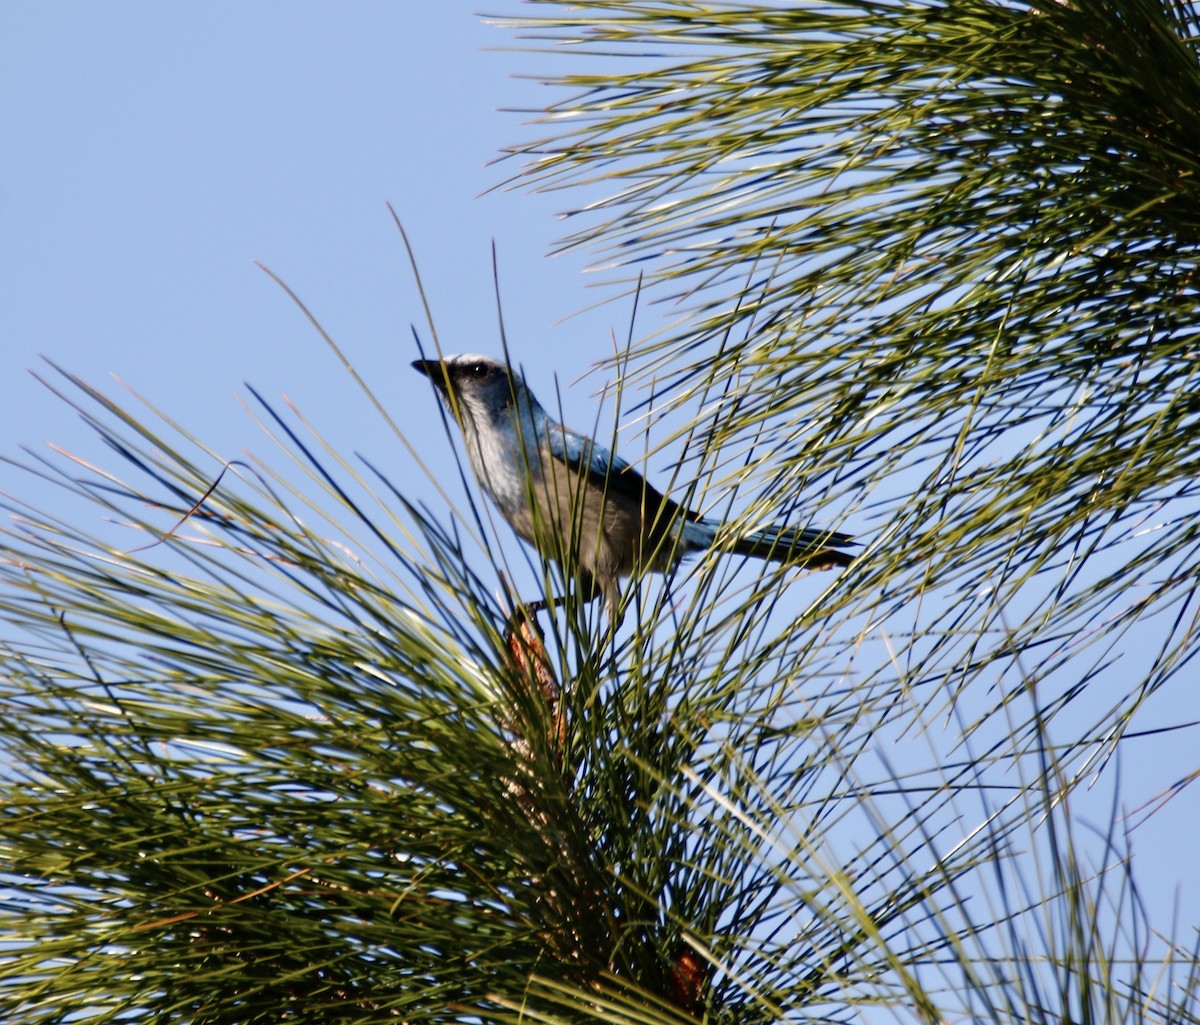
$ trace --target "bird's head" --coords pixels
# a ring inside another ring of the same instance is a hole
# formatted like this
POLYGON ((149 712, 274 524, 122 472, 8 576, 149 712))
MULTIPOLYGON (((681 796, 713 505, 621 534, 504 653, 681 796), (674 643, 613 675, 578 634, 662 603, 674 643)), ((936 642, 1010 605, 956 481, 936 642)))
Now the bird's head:
POLYGON ((484 355, 468 354, 448 356, 443 360, 417 360, 412 366, 431 380, 456 417, 463 421, 462 426, 475 428, 500 427, 512 421, 514 407, 523 420, 540 408, 526 386, 522 376, 503 362, 484 355))

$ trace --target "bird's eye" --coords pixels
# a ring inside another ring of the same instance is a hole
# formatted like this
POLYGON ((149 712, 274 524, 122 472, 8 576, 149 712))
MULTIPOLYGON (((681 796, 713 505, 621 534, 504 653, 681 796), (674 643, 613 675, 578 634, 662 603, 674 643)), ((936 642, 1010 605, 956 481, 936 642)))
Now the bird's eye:
POLYGON ((474 363, 469 368, 469 372, 473 377, 481 379, 488 377, 492 369, 486 363, 474 363))

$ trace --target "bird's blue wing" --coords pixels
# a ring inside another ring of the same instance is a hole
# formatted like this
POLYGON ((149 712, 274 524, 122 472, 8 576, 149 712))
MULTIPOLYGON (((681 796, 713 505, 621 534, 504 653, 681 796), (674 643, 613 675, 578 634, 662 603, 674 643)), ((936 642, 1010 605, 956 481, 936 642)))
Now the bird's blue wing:
MULTIPOLYGON (((640 510, 646 533, 644 540, 648 551, 654 551, 667 541, 681 520, 685 523, 681 553, 714 545, 721 525, 663 496, 631 465, 592 439, 558 424, 546 423, 543 443, 550 456, 560 461, 610 498, 626 501, 640 510)), ((855 544, 851 536, 823 530, 771 527, 742 537, 730 539, 720 547, 729 552, 819 568, 848 565, 854 557, 836 549, 855 544)))
POLYGON ((605 476, 611 472, 619 473, 632 469, 627 462, 598 442, 563 425, 550 422, 544 428, 547 446, 550 454, 575 469, 586 469, 589 474, 605 476))
POLYGON ((657 518, 660 512, 675 511, 675 504, 661 494, 629 463, 595 440, 556 423, 548 423, 545 428, 545 444, 550 455, 564 463, 572 471, 586 475, 590 483, 611 496, 619 496, 640 504, 651 521, 657 518))

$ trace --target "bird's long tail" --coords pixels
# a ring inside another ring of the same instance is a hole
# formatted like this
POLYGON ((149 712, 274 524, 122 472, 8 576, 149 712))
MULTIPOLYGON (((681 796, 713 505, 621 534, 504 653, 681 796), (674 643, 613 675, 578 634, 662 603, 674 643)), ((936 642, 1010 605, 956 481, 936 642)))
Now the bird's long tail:
POLYGON ((855 556, 839 549, 856 544, 850 535, 828 531, 772 527, 740 537, 717 543, 720 549, 731 553, 817 569, 848 566, 855 556))

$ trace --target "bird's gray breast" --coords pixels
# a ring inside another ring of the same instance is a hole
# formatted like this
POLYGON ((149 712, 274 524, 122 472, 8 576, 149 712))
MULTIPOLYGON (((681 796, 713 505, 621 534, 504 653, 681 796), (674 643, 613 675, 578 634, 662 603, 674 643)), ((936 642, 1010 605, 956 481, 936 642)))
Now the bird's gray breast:
POLYGON ((463 430, 469 459, 481 487, 498 508, 507 521, 523 536, 529 537, 531 532, 529 504, 530 485, 539 480, 541 475, 536 456, 531 459, 517 441, 498 431, 480 431, 472 423, 463 430))

